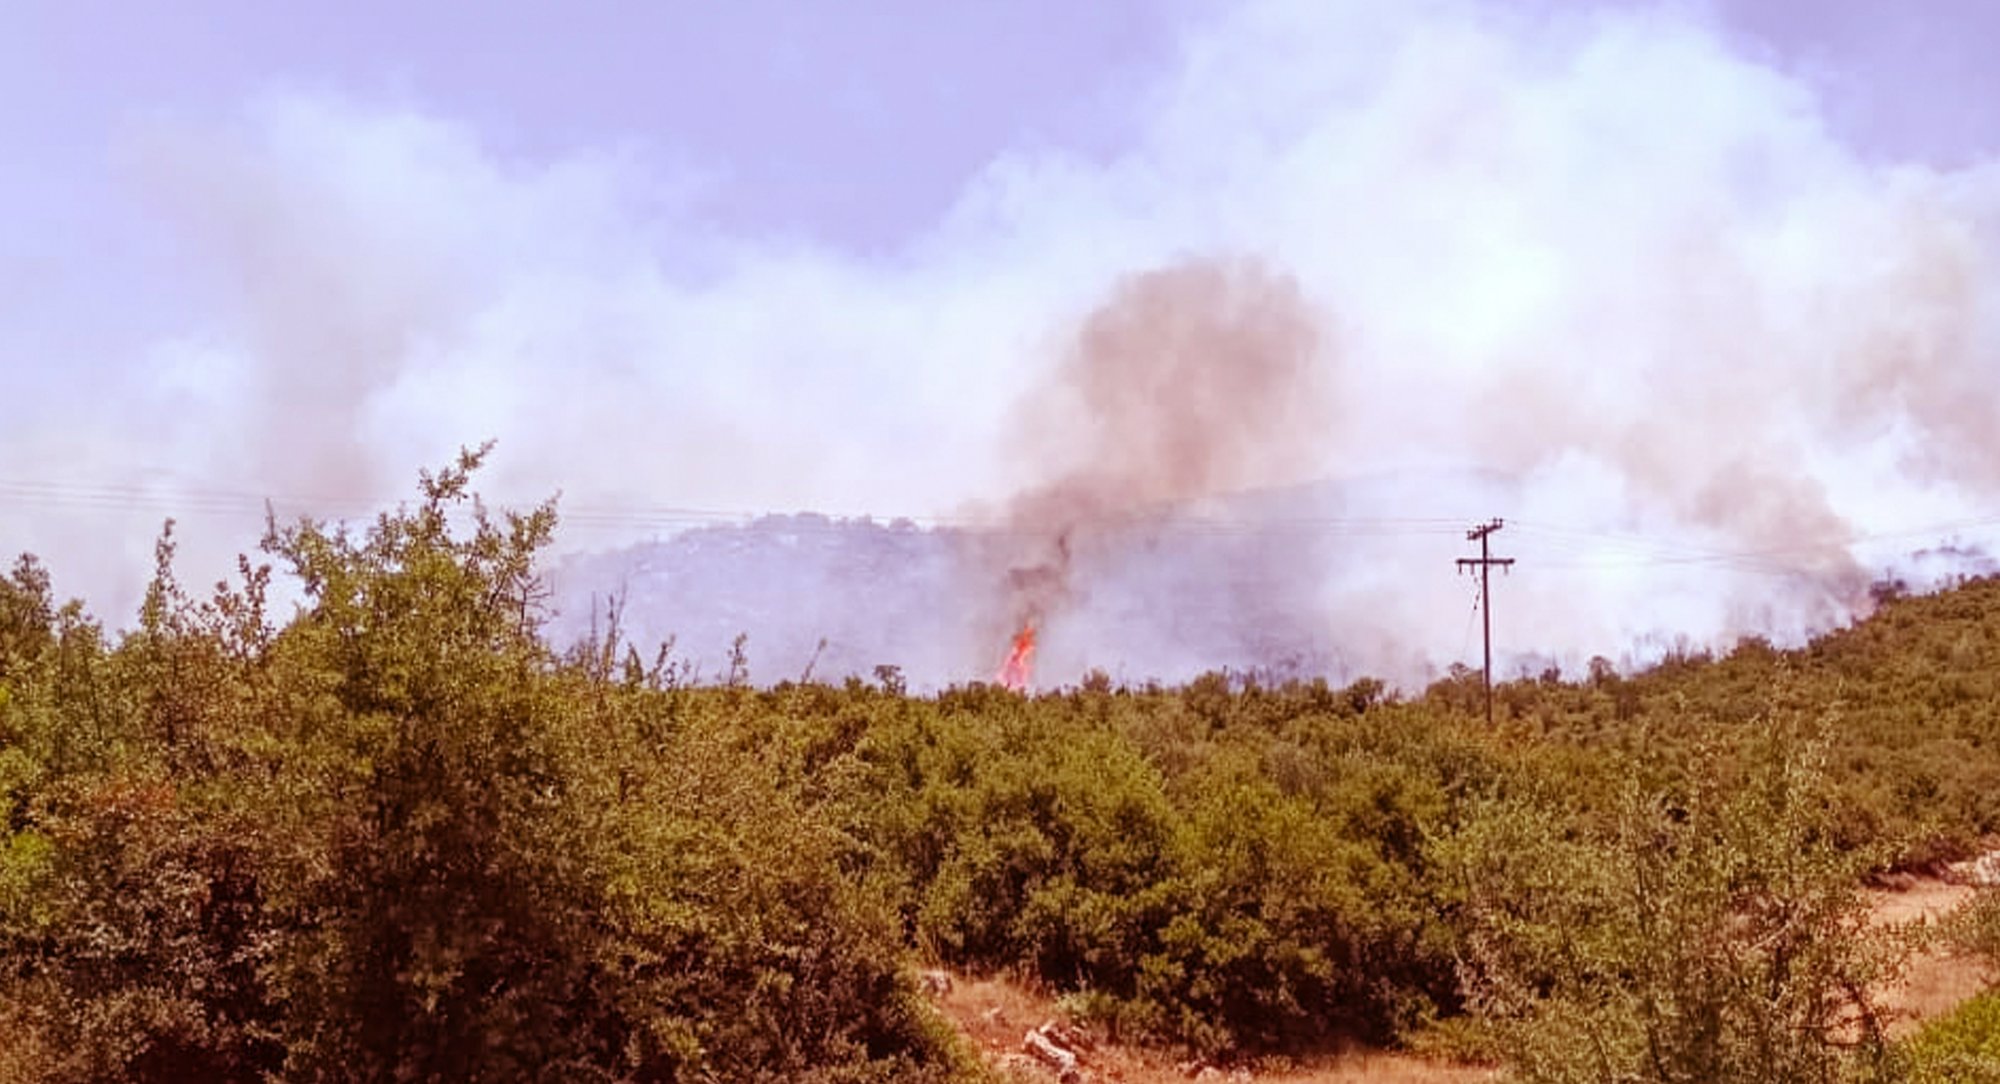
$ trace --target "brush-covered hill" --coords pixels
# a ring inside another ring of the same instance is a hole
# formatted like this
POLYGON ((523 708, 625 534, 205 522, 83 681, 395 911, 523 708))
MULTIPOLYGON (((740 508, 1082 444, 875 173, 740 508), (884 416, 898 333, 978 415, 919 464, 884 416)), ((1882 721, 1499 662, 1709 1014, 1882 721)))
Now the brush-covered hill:
POLYGON ((267 555, 300 584, 301 609, 276 614, 266 571, 198 596, 176 582, 169 538, 137 629, 118 635, 51 595, 49 571, 28 560, 0 579, 0 1080, 522 1079, 974 1081, 980 1072, 916 987, 918 966, 1015 975, 1119 1039, 1234 1063, 1421 1040, 1509 1062, 1520 1080, 1890 1080, 1875 998, 1894 946, 1867 923, 1866 874, 1962 853, 1996 826, 2000 580, 1884 602, 1873 617, 1791 652, 1749 642, 1720 658, 1681 656, 1627 677, 1608 668, 1501 684, 1496 726, 1486 724, 1477 675, 1462 671, 1406 697, 1366 679, 1343 685, 1213 672, 1174 686, 1094 677, 1063 691, 1027 697, 978 682, 910 696, 895 679, 698 685, 608 635, 559 651, 535 624, 538 557, 556 528, 552 509, 489 517, 472 502, 473 454, 423 482, 422 500, 353 535, 304 522, 272 532, 267 555))
MULTIPOLYGON (((1841 781, 1839 817, 1843 840, 1893 839, 1902 849, 1898 860, 1912 864, 1965 856, 1983 835, 2000 833, 2000 576, 1969 579, 1927 595, 1881 590, 1872 616, 1792 650, 1776 650, 1760 639, 1746 639, 1726 654, 1676 654, 1639 673, 1623 677, 1601 661, 1578 680, 1516 680, 1496 688, 1497 711, 1504 727, 1561 743, 1632 750, 1702 742, 1782 713, 1809 719, 1829 736, 1828 770, 1841 781)), ((1461 674, 1432 686, 1425 698, 1471 712, 1479 694, 1477 674, 1461 674)))
MULTIPOLYGON (((550 572, 556 614, 545 631, 556 644, 574 643, 605 627, 615 605, 623 634, 642 646, 672 641, 676 658, 698 676, 713 680, 728 673, 739 636, 751 678, 760 685, 812 677, 836 681, 893 666, 914 689, 931 690, 990 676, 998 669, 1019 619, 1003 598, 1010 567, 1022 538, 1004 528, 931 527, 803 513, 691 529, 657 541, 567 557, 550 572)), ((1138 524, 1079 548, 1061 622, 1043 630, 1041 652, 1052 673, 1078 674, 1096 667, 1128 680, 1185 680, 1211 668, 1311 674, 1338 668, 1320 598, 1301 587, 1319 544, 1271 517, 1254 518, 1230 505, 1226 528, 1190 514, 1138 524)))
POLYGON ((547 569, 553 615, 543 631, 560 647, 605 628, 615 605, 624 635, 646 650, 671 639, 676 660, 711 680, 743 661, 756 685, 810 677, 834 681, 894 666, 911 689, 928 692, 994 676, 1026 615, 1038 621, 1037 687, 1062 687, 1101 669, 1119 684, 1184 683, 1210 670, 1344 682, 1375 676, 1407 689, 1423 686, 1450 662, 1478 658, 1478 582, 1453 568, 1467 554, 1465 509, 1523 508, 1524 519, 1509 519, 1494 552, 1519 560, 1495 581, 1495 642, 1504 672, 1556 662, 1579 675, 1592 655, 1607 655, 1625 672, 1675 654, 1676 644, 1724 645, 1746 628, 1791 646, 1866 609, 1868 576, 1901 576, 1928 586, 1968 572, 1994 571, 1990 557, 1964 545, 1900 553, 1878 546, 1803 567, 1736 553, 1745 543, 1690 527, 1631 534, 1614 514, 1596 526, 1537 522, 1519 478, 1483 471, 1415 468, 1164 504, 1141 513, 1046 523, 1005 516, 923 524, 798 513, 714 523, 644 542, 567 555, 547 569))

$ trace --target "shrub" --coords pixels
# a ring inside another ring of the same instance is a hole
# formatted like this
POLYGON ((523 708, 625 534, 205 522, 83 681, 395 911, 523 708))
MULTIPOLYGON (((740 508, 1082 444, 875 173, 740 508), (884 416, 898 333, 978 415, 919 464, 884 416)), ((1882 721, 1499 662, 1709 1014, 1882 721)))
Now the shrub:
POLYGON ((690 724, 688 702, 642 669, 614 681, 608 667, 561 661, 538 640, 535 558, 554 526, 552 507, 492 519, 468 494, 479 452, 424 480, 420 501, 355 535, 308 521, 269 532, 265 546, 302 584, 303 606, 279 629, 263 617, 264 573, 245 564, 243 585, 196 604, 172 581, 170 532, 138 627, 106 656, 87 625, 0 591, 8 686, 0 717, 0 779, 13 806, 0 845, 0 1017, 9 1025, 6 1071, 22 1080, 330 1079, 945 1080, 968 1067, 911 987, 897 914, 855 860, 855 842, 801 797, 791 763, 763 756, 730 701, 690 724), (90 745, 54 740, 80 728, 90 745))
POLYGON ((1970 1000, 1949 1015, 1933 1021, 1901 1045, 1905 1072, 1909 1084, 1993 1084, 2000 1081, 2000 989, 1970 1000))
POLYGON ((1498 802, 1439 849, 1438 861, 1455 870, 1469 932, 1467 961, 1475 998, 1525 1081, 1831 1081, 1884 1062, 1884 1042, 1872 989, 1898 965, 1897 948, 1885 935, 1869 930, 1858 885, 1868 857, 1836 851, 1828 835, 1822 745, 1803 740, 1788 726, 1770 725, 1741 761, 1708 760, 1672 791, 1628 787, 1608 832, 1579 834, 1544 807, 1498 802))

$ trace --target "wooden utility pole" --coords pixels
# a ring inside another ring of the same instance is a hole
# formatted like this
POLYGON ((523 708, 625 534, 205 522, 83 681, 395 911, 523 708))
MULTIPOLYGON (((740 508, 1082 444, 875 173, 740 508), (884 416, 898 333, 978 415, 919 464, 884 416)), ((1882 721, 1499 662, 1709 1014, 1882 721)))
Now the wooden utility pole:
POLYGON ((1468 541, 1479 541, 1482 554, 1477 558, 1459 558, 1456 563, 1461 572, 1476 566, 1481 579, 1480 596, 1484 630, 1484 690, 1487 721, 1490 727, 1493 721, 1490 569, 1496 565, 1506 569, 1514 563, 1514 558, 1495 558, 1490 555, 1488 537, 1504 527, 1503 521, 1497 517, 1486 524, 1470 529, 1467 534, 1468 541))

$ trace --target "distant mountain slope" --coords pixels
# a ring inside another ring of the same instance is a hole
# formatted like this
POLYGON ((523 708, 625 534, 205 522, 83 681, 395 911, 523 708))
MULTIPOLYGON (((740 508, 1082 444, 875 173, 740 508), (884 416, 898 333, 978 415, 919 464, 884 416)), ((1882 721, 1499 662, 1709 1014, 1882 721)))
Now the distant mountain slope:
MULTIPOLYGON (((571 557, 551 572, 559 611, 548 632, 559 645, 586 637, 605 616, 612 599, 621 600, 623 635, 645 652, 671 637, 677 656, 708 678, 723 673, 734 638, 744 635, 754 681, 767 682, 797 678, 807 673, 828 678, 870 674, 877 665, 893 665, 913 674, 947 674, 965 629, 954 612, 954 588, 966 575, 968 540, 959 532, 803 514, 763 517, 745 525, 709 526, 625 549, 571 557)), ((959 671, 961 680, 984 675, 959 671)))
MULTIPOLYGON (((558 645, 585 638, 615 599, 622 600, 622 632, 643 651, 671 636, 677 656, 708 678, 724 672, 733 639, 744 634, 753 681, 764 683, 812 675, 833 680, 893 665, 918 689, 993 677, 1008 645, 1010 617, 996 607, 1010 540, 1006 534, 804 515, 766 516, 744 525, 708 527, 625 549, 568 558, 550 573, 559 610, 548 631, 558 645)), ((1297 557, 1293 540, 1282 557, 1262 558, 1275 540, 1267 530, 1167 520, 1122 538, 1116 552, 1080 553, 1079 593, 1044 633, 1043 671, 1070 682, 1095 666, 1124 681, 1181 680, 1215 667, 1324 674, 1336 666, 1317 598, 1288 579, 1297 557)))
MULTIPOLYGON (((1196 500, 1080 530, 1059 542, 1064 564, 1056 602, 1039 610, 1035 679, 1041 688, 1075 683, 1097 669, 1124 683, 1177 682, 1216 669, 1349 680, 1366 675, 1417 689, 1451 665, 1479 659, 1479 583, 1458 571, 1468 525, 1512 509, 1494 552, 1519 560, 1493 582, 1496 671, 1503 676, 1560 666, 1577 673, 1592 656, 1605 655, 1627 670, 1688 648, 1724 647, 1752 633, 1792 646, 1868 613, 1867 577, 1890 570, 1923 587, 1993 567, 1979 547, 1948 541, 1899 555, 1881 545, 1829 563, 1822 551, 1744 552, 1700 526, 1636 519, 1616 503, 1544 509, 1527 500, 1518 479, 1480 469, 1416 468, 1196 500)), ((549 571, 557 614, 548 631, 558 645, 584 638, 620 599, 623 633, 645 653, 672 637, 677 658, 708 679, 725 673, 733 640, 745 635, 751 680, 766 684, 806 675, 836 679, 894 666, 916 691, 994 677, 1025 614, 1010 585, 1058 546, 1049 534, 1006 522, 942 527, 796 513, 699 528, 651 542, 566 558, 549 571)))
MULTIPOLYGON (((1073 683, 1097 669, 1122 682, 1181 681, 1214 669, 1350 679, 1364 674, 1423 681, 1444 663, 1414 645, 1412 615, 1436 616, 1458 642, 1465 611, 1449 560, 1469 511, 1510 506, 1514 480, 1486 470, 1425 468, 1254 490, 1161 508, 1127 522, 1080 531, 1073 539, 1063 604, 1043 618, 1036 671, 1041 686, 1073 683), (1452 598, 1434 614, 1420 601, 1390 612, 1382 604, 1407 592, 1411 560, 1452 598), (1420 521, 1443 553, 1410 553, 1406 529, 1420 521)), ((623 632, 643 650, 673 636, 677 656, 711 678, 725 670, 732 640, 745 634, 752 680, 764 683, 800 677, 810 661, 818 677, 871 676, 877 666, 896 666, 916 690, 994 677, 1020 619, 1005 598, 1010 570, 1049 539, 1001 520, 978 528, 794 514, 697 529, 659 540, 565 559, 550 571, 558 613, 548 632, 559 645, 585 637, 612 597, 623 599, 623 632)))

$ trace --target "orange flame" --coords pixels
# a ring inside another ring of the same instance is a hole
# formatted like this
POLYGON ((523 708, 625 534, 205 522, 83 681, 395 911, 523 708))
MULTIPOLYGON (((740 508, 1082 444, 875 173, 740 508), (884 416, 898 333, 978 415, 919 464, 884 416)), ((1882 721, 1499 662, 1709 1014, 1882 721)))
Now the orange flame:
POLYGON ((997 682, 1003 687, 1016 692, 1027 692, 1031 678, 1033 658, 1036 647, 1036 632, 1033 625, 1025 625, 1013 638, 1011 649, 997 676, 997 682))

